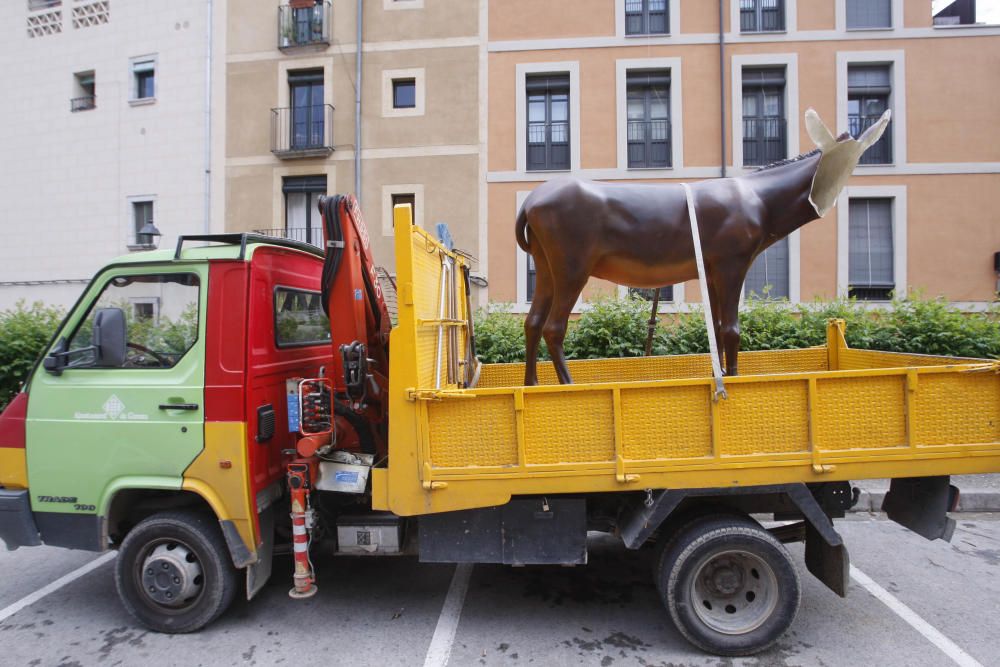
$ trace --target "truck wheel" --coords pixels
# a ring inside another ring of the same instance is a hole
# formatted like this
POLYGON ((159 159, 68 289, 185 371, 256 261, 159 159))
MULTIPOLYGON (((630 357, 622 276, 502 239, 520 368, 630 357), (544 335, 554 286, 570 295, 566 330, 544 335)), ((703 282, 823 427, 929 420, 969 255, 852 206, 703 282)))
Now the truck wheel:
POLYGON ((662 599, 680 633, 693 644, 708 652, 724 656, 742 656, 760 652, 775 642, 790 626, 798 609, 800 598, 799 578, 788 552, 780 542, 753 520, 740 515, 714 515, 696 519, 682 528, 664 547, 658 563, 656 584, 662 599))
POLYGON ((147 518, 130 531, 122 543, 116 565, 116 586, 124 606, 139 622, 153 630, 166 633, 184 633, 197 631, 220 616, 233 601, 238 584, 237 573, 230 560, 228 549, 217 523, 213 517, 189 512, 165 512, 147 518))

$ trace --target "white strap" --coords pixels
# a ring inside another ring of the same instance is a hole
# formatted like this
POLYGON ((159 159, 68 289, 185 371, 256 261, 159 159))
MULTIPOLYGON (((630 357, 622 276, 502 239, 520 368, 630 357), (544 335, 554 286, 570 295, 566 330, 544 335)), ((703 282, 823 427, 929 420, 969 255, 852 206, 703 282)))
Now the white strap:
POLYGON ((684 188, 690 222, 703 306, 703 310, 710 350, 710 356, 716 388, 713 396, 714 400, 727 399, 727 393, 724 386, 722 372, 718 354, 718 344, 712 319, 710 298, 705 270, 699 231, 692 192, 689 184, 685 183, 681 185, 684 188))

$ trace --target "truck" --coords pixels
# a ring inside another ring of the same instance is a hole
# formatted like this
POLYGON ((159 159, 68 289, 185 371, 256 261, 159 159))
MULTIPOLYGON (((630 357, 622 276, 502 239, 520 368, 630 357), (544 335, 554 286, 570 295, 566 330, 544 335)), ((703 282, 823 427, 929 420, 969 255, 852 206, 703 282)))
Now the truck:
POLYGON ((114 577, 123 607, 150 630, 171 633, 196 632, 223 614, 238 593, 252 599, 271 575, 274 553, 293 554, 292 597, 316 594, 311 560, 336 554, 375 558, 410 554, 425 562, 585 565, 590 532, 610 533, 624 544, 623 557, 639 549, 655 550, 653 582, 670 617, 685 638, 710 654, 747 656, 771 646, 790 626, 800 603, 800 579, 786 543, 804 542, 805 568, 837 595, 846 596, 850 555, 834 524, 858 500, 852 479, 891 478, 883 509, 889 518, 928 539, 950 539, 958 494, 950 475, 1000 472, 1000 362, 852 349, 845 342, 843 321, 830 321, 823 347, 739 353, 740 376, 725 378, 726 398, 718 398, 706 354, 570 361, 573 385, 559 385, 551 368, 543 368, 537 386, 522 386, 523 364, 482 364, 476 359, 470 257, 414 224, 407 204, 394 208, 395 285, 377 271, 359 204, 349 195, 323 198, 324 248, 246 233, 179 238, 176 248, 128 255, 101 268, 64 320, 31 375, 0 417, 0 535, 9 549, 42 544, 95 551, 118 550, 114 577))

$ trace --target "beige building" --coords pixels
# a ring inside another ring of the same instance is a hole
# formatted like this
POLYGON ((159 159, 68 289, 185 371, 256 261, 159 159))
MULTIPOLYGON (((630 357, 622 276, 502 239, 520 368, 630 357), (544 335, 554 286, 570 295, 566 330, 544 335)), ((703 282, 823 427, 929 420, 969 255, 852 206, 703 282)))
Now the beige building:
MULTIPOLYGON (((749 272, 745 292, 763 290, 798 302, 849 294, 872 301, 918 289, 977 310, 994 299, 997 282, 993 259, 1000 248, 1000 219, 994 197, 1000 185, 1000 27, 976 24, 963 0, 933 19, 931 0, 591 0, 504 0, 489 7, 488 206, 490 300, 512 302, 518 311, 527 311, 533 279, 529 260, 515 245, 512 226, 521 201, 538 184, 563 173, 590 179, 647 182, 683 182, 736 173, 813 149, 801 119, 806 109, 813 106, 835 133, 860 131, 889 107, 894 114, 887 136, 868 152, 832 211, 768 250, 749 272)), ((668 289, 666 309, 700 298, 694 282, 668 289)), ((585 295, 616 288, 592 283, 585 295)))
POLYGON ((479 114, 485 81, 480 75, 485 66, 485 3, 424 0, 317 1, 313 0, 227 0, 218 10, 225 18, 221 79, 225 84, 214 103, 224 108, 225 126, 216 164, 225 193, 224 224, 226 230, 262 230, 316 243, 322 240, 315 198, 321 193, 359 192, 378 261, 392 270, 392 203, 413 202, 416 222, 431 230, 437 222, 447 222, 459 248, 484 259, 478 271, 485 272, 485 234, 479 231, 485 220, 485 130, 479 114), (360 119, 356 112, 360 73, 360 119), (360 26, 356 9, 364 4, 360 26))

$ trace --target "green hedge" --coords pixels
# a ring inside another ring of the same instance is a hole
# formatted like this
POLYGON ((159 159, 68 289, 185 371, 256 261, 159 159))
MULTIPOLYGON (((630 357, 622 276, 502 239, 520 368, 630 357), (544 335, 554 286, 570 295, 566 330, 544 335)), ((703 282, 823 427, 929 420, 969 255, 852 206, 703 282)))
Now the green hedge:
MULTIPOLYGON (((793 306, 784 301, 749 299, 740 314, 742 350, 790 349, 825 344, 827 321, 832 318, 843 318, 847 324, 846 340, 852 348, 984 358, 1000 358, 1000 309, 995 307, 986 313, 964 314, 943 301, 918 297, 893 301, 892 306, 870 309, 860 302, 845 300, 804 304, 793 306)), ((639 298, 621 299, 605 298, 592 302, 578 320, 571 322, 565 343, 566 357, 574 359, 641 356, 644 352, 650 304, 639 298)), ((486 363, 524 361, 523 319, 501 306, 478 312, 476 326, 478 357, 486 363)), ((708 352, 708 341, 700 308, 695 307, 689 312, 660 316, 653 344, 653 354, 683 354, 708 352)))
POLYGON ((64 313, 62 309, 45 305, 39 301, 27 306, 24 301, 19 301, 14 308, 0 312, 0 406, 5 406, 19 390, 21 384, 62 320, 64 313))

